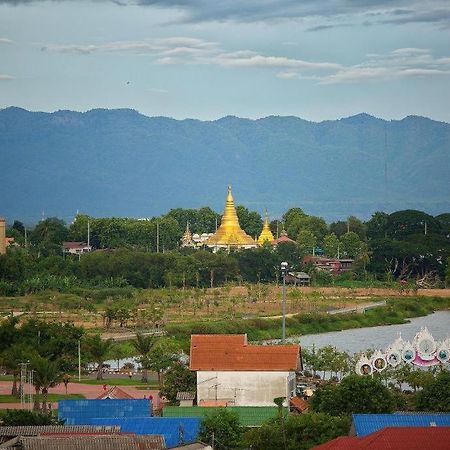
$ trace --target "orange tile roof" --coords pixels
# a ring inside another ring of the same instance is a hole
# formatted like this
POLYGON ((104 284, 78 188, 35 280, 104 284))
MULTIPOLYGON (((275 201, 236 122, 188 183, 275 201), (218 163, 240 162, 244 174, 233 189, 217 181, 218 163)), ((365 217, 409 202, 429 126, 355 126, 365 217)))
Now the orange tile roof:
POLYGON ((301 412, 307 411, 309 408, 309 403, 303 399, 297 396, 291 398, 290 401, 291 406, 301 412))
POLYGON ((299 363, 300 349, 299 345, 248 345, 246 335, 191 335, 190 366, 191 370, 249 371, 255 370, 264 371, 289 371, 299 369, 299 363))
POLYGON ((109 399, 107 398, 114 399, 133 399, 135 398, 123 390, 116 386, 114 386, 103 392, 96 398, 99 399, 109 399))

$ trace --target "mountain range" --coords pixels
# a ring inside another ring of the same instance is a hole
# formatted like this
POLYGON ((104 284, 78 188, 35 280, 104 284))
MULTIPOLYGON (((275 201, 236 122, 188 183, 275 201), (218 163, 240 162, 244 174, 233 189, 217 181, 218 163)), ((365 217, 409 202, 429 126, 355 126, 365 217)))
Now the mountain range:
POLYGON ((148 117, 129 109, 95 109, 84 113, 64 110, 51 113, 28 111, 14 106, 0 110, 0 151, 1 171, 0 214, 10 222, 15 219, 30 223, 44 215, 61 217, 68 221, 78 211, 94 216, 118 216, 151 217, 177 207, 190 208, 208 206, 222 212, 228 184, 232 185, 236 203, 261 212, 266 208, 272 218, 278 217, 290 207, 298 206, 308 213, 322 216, 329 221, 352 215, 367 219, 377 209, 389 212, 402 209, 419 209, 434 215, 450 211, 450 124, 415 116, 388 121, 365 114, 317 123, 294 117, 274 116, 253 120, 229 116, 213 121, 179 120, 163 117, 148 117))

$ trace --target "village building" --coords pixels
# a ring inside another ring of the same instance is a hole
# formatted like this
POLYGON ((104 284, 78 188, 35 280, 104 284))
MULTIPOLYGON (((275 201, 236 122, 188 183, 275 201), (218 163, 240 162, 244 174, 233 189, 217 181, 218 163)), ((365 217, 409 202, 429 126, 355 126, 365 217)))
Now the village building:
POLYGON ((335 275, 352 270, 352 265, 354 260, 349 258, 343 259, 333 258, 329 258, 321 256, 309 255, 305 255, 303 258, 303 264, 312 264, 316 269, 326 271, 331 273, 335 275))
POLYGON ((272 239, 271 245, 275 247, 282 243, 291 243, 297 245, 298 245, 297 242, 288 237, 287 232, 284 230, 282 230, 279 237, 273 240, 272 239))
POLYGON ((75 242, 71 241, 69 242, 63 242, 62 245, 63 249, 63 253, 67 254, 71 254, 78 255, 85 253, 88 253, 92 251, 92 246, 88 244, 85 242, 75 242))
POLYGON ((291 398, 295 396, 296 382, 296 372, 301 370, 300 345, 248 345, 246 334, 232 335, 191 335, 190 369, 197 372, 197 404, 247 406, 274 406, 274 398, 281 397, 287 398, 287 404, 291 398))

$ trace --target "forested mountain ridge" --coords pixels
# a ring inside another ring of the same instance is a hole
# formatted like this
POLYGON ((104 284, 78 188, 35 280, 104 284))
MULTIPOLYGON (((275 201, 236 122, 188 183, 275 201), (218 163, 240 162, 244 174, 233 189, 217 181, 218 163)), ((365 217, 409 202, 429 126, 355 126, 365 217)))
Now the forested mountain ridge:
POLYGON ((338 120, 315 123, 295 117, 269 117, 253 120, 228 116, 215 121, 179 120, 162 117, 146 117, 133 110, 123 109, 113 110, 97 109, 86 112, 60 111, 53 113, 32 112, 13 107, 0 110, 0 156, 2 163, 2 193, 0 197, 0 214, 8 219, 37 220, 43 210, 47 216, 70 217, 78 210, 94 216, 126 216, 145 217, 163 213, 172 208, 210 206, 218 211, 222 210, 228 183, 233 185, 236 202, 261 212, 267 207, 272 217, 280 215, 291 206, 300 206, 308 213, 322 216, 329 220, 354 215, 365 218, 377 210, 391 211, 409 208, 420 209, 434 215, 450 210, 450 124, 411 115, 401 120, 387 121, 364 114, 338 120))

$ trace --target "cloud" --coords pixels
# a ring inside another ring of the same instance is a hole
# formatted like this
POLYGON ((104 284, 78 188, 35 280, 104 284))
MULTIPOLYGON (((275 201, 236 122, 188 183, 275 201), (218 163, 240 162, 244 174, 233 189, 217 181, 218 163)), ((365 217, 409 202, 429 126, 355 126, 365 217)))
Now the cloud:
POLYGON ((13 42, 12 40, 5 38, 0 38, 0 45, 3 44, 12 44, 13 42))
POLYGON ((0 81, 5 81, 12 80, 15 78, 9 75, 4 74, 0 74, 0 81))
MULTIPOLYGON (((89 0, 94 3, 112 2, 121 6, 136 5, 144 7, 155 7, 167 9, 174 9, 183 12, 183 22, 202 22, 215 21, 224 22, 229 21, 246 23, 288 20, 312 20, 318 22, 307 29, 311 31, 319 31, 349 24, 339 24, 348 21, 369 25, 375 23, 403 24, 412 23, 426 23, 435 24, 441 28, 450 28, 450 6, 448 0, 393 0, 250 0, 229 0, 223 1, 201 0, 89 0)), ((43 0, 0 0, 0 4, 21 5, 43 0)), ((59 2, 69 0, 54 0, 59 2)))

